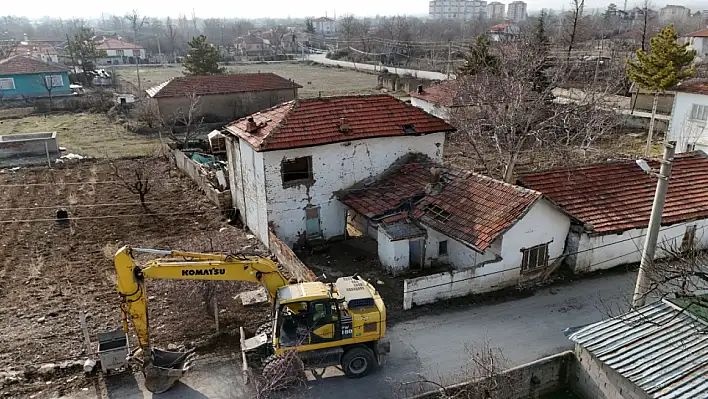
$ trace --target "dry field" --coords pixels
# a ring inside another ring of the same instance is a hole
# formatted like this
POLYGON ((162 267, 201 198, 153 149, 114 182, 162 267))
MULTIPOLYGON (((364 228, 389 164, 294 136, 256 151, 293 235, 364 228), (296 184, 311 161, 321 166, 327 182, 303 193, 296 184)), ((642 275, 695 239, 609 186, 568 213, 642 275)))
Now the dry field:
MULTIPOLYGON (((353 94, 369 94, 378 92, 376 88, 378 82, 376 75, 354 71, 349 69, 310 65, 296 62, 284 62, 280 63, 258 64, 244 64, 227 66, 229 73, 274 73, 288 79, 292 79, 304 87, 299 91, 300 97, 317 97, 321 91, 322 96, 327 96, 353 94)), ((183 76, 181 65, 174 66, 141 68, 140 73, 142 85, 145 88, 159 84, 172 77, 183 76)), ((118 68, 117 72, 120 78, 137 86, 137 76, 135 68, 118 68)))
MULTIPOLYGON (((26 370, 24 366, 86 358, 79 321, 79 311, 86 312, 90 334, 120 327, 119 299, 116 292, 112 254, 122 245, 185 250, 265 253, 254 238, 225 223, 220 213, 198 190, 195 185, 164 160, 154 160, 154 189, 147 195, 148 210, 143 209, 136 196, 112 181, 116 180, 108 163, 93 161, 52 169, 30 168, 0 173, 2 197, 0 212, 0 373, 10 370, 26 370), (70 225, 60 225, 54 220, 59 207, 68 210, 71 220, 70 225)), ((155 280, 148 283, 152 338, 157 346, 165 347, 169 344, 204 345, 203 339, 214 333, 213 313, 207 312, 196 282, 155 280)), ((219 321, 222 329, 242 324, 250 331, 268 318, 268 306, 244 309, 233 297, 240 291, 254 288, 251 284, 238 282, 228 283, 220 282, 217 298, 221 310, 219 321)), ((81 378, 70 384, 66 383, 67 372, 50 386, 44 380, 53 378, 25 372, 23 381, 4 386, 0 377, 0 397, 25 397, 38 390, 71 388, 91 382, 81 378)), ((139 165, 135 160, 124 159, 115 163, 129 177, 139 165)), ((209 344, 234 348, 235 342, 225 337, 209 344)))
POLYGON ((129 131, 124 127, 110 120, 105 114, 87 113, 68 113, 42 116, 28 116, 18 119, 10 119, 0 120, 0 135, 23 133, 46 132, 57 132, 57 136, 59 145, 67 148, 67 152, 75 153, 83 156, 116 158, 132 156, 152 155, 158 148, 160 142, 158 136, 150 136, 133 133, 129 131))

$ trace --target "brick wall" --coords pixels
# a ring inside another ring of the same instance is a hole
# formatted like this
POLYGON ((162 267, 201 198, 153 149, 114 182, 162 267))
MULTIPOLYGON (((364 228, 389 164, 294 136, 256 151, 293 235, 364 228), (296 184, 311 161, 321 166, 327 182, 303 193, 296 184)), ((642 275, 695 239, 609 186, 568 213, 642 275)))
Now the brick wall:
MULTIPOLYGON (((568 351, 537 360, 508 370, 502 374, 500 380, 509 382, 509 386, 493 393, 494 399, 517 399, 534 398, 560 390, 566 386, 569 371, 574 360, 574 355, 572 351, 568 351)), ((477 380, 446 387, 446 394, 450 396, 462 391, 474 392, 476 390, 470 388, 475 385, 486 384, 482 381, 477 380)), ((437 399, 445 397, 440 390, 436 390, 412 397, 416 399, 437 399)), ((484 398, 480 394, 479 399, 484 398)), ((473 397, 469 399, 478 399, 473 397)))
POLYGON ((577 359, 571 364, 569 383, 573 391, 585 399, 650 399, 648 395, 628 380, 601 362, 585 349, 576 344, 575 354, 577 359))
POLYGON ((295 278, 299 282, 315 281, 316 278, 311 270, 303 264, 291 248, 282 241, 269 229, 269 241, 268 245, 269 249, 275 256, 278 260, 280 264, 288 273, 291 278, 295 278))
POLYGON ((232 207, 230 190, 220 191, 213 187, 206 177, 199 172, 200 166, 181 151, 174 149, 175 150, 170 150, 175 160, 176 166, 193 180, 205 194, 207 198, 223 210, 231 209, 232 207))

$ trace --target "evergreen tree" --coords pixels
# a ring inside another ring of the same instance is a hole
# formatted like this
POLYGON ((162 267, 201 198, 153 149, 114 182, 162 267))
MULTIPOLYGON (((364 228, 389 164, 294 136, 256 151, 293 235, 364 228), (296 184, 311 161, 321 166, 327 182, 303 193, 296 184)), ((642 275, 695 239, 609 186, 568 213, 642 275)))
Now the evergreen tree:
POLYGON ((218 75, 225 73, 225 68, 219 66, 220 56, 218 49, 207 41, 207 36, 200 35, 189 40, 189 51, 187 56, 184 61, 185 75, 218 75))
POLYGON ((693 75, 695 70, 693 62, 697 52, 688 49, 689 43, 678 44, 678 36, 671 24, 651 39, 650 54, 639 48, 636 52, 636 62, 629 61, 627 70, 629 77, 638 87, 654 93, 654 99, 647 143, 645 150, 645 156, 649 153, 651 147, 654 123, 659 94, 693 75))
POLYGON ((459 69, 460 75, 475 75, 481 72, 489 72, 493 74, 497 74, 499 67, 499 58, 490 52, 490 43, 488 38, 485 34, 477 37, 475 42, 472 46, 471 44, 469 53, 465 55, 465 62, 459 69))
POLYGON ((534 74, 533 83, 533 88, 534 92, 551 94, 549 88, 550 84, 547 73, 548 69, 551 67, 549 57, 550 40, 545 30, 546 20, 546 11, 543 9, 539 15, 534 33, 534 46, 537 50, 538 54, 542 56, 542 61, 534 74))
POLYGON ((317 33, 316 32, 312 19, 307 18, 305 22, 305 32, 311 34, 317 33))
POLYGON ((68 44, 68 49, 74 62, 80 64, 83 72, 79 75, 84 85, 90 85, 93 78, 91 72, 95 71, 95 65, 98 59, 106 56, 105 51, 97 49, 95 39, 94 41, 95 34, 93 28, 81 27, 68 44))

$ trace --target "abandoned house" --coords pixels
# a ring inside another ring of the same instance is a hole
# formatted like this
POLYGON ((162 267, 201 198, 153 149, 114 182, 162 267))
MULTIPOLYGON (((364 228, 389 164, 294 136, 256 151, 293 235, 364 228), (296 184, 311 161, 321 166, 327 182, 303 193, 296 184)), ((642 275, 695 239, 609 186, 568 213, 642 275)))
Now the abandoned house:
POLYGON ((345 236, 347 207, 336 199, 334 193, 382 172, 402 156, 410 152, 420 152, 437 161, 442 159, 445 133, 454 131, 453 127, 441 120, 395 98, 387 95, 372 95, 302 99, 291 101, 231 123, 225 129, 233 203, 245 225, 268 246, 268 229, 272 228, 277 236, 288 245, 345 236))
POLYGON ((298 89, 302 87, 296 83, 272 73, 255 73, 251 74, 237 74, 225 75, 176 77, 156 86, 146 90, 148 97, 153 98, 157 103, 161 117, 168 121, 181 120, 189 113, 190 107, 194 114, 210 122, 225 121, 231 121, 297 98, 298 94, 298 89))
MULTIPOLYGON (((640 261, 655 192, 656 178, 644 173, 633 160, 624 160, 577 168, 557 170, 523 175, 519 181, 521 185, 541 192, 574 219, 566 243, 566 262, 575 273, 580 273, 612 268, 619 265, 635 263, 640 261)), ((699 151, 675 156, 673 170, 663 213, 656 258, 666 257, 665 249, 708 248, 708 235, 704 230, 708 223, 708 160, 705 153, 699 151)), ((649 161, 651 168, 659 168, 659 161, 649 161)))
POLYGON ((492 273, 489 278, 470 280, 467 293, 489 291, 518 283, 523 277, 546 272, 559 264, 570 222, 568 217, 545 200, 539 192, 512 185, 471 172, 443 167, 421 154, 408 154, 372 182, 356 185, 340 193, 340 201, 348 207, 350 224, 356 229, 376 239, 381 263, 390 273, 397 274, 413 268, 419 269, 436 264, 446 264, 457 270, 472 269, 482 275, 492 273))
POLYGON ((445 120, 449 121, 451 116, 451 109, 462 105, 460 99, 456 97, 457 88, 459 83, 454 80, 448 80, 425 88, 420 84, 416 90, 410 93, 411 101, 412 105, 418 107, 431 114, 439 117, 445 120))

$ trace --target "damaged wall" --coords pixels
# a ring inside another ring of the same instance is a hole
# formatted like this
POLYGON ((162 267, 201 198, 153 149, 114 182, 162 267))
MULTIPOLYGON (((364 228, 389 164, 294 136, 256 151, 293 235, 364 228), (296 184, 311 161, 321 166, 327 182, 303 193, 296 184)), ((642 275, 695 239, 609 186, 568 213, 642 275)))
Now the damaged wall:
POLYGON ((170 151, 175 161, 176 166, 194 181, 204 193, 209 200, 223 210, 230 209, 232 206, 232 199, 230 190, 219 191, 210 183, 207 177, 200 172, 200 165, 196 162, 192 160, 185 154, 182 151, 175 149, 170 150, 170 151))
POLYGON ((268 200, 268 220, 274 224, 276 234, 290 246, 303 239, 306 229, 305 209, 310 206, 319 207, 320 227, 324 238, 328 239, 345 235, 347 208, 335 198, 334 192, 347 188, 362 180, 376 175, 384 171, 399 158, 410 152, 424 153, 434 161, 442 161, 445 133, 435 133, 422 136, 412 136, 377 138, 294 149, 256 153, 265 157, 265 194, 268 200), (294 185, 284 185, 281 173, 281 166, 284 159, 291 159, 311 156, 313 180, 294 185))
MULTIPOLYGON (((478 254, 475 261, 475 252, 470 248, 454 256, 456 270, 405 280, 403 305, 406 310, 410 309, 415 305, 421 305, 451 298, 494 291, 514 286, 520 282, 528 280, 521 270, 523 250, 541 244, 548 243, 548 254, 550 261, 563 255, 566 237, 570 226, 569 217, 552 206, 546 201, 540 198, 522 218, 492 244, 484 254, 478 254), (497 257, 499 261, 488 261, 497 257)), ((432 257, 442 235, 429 229, 426 250, 426 260, 432 257)), ((456 246, 455 241, 448 238, 448 261, 452 262, 456 246)))
POLYGON ((377 236, 378 252, 380 262, 387 272, 396 275, 408 269, 410 262, 410 247, 409 240, 405 239, 393 241, 387 236, 381 227, 379 227, 377 236))

